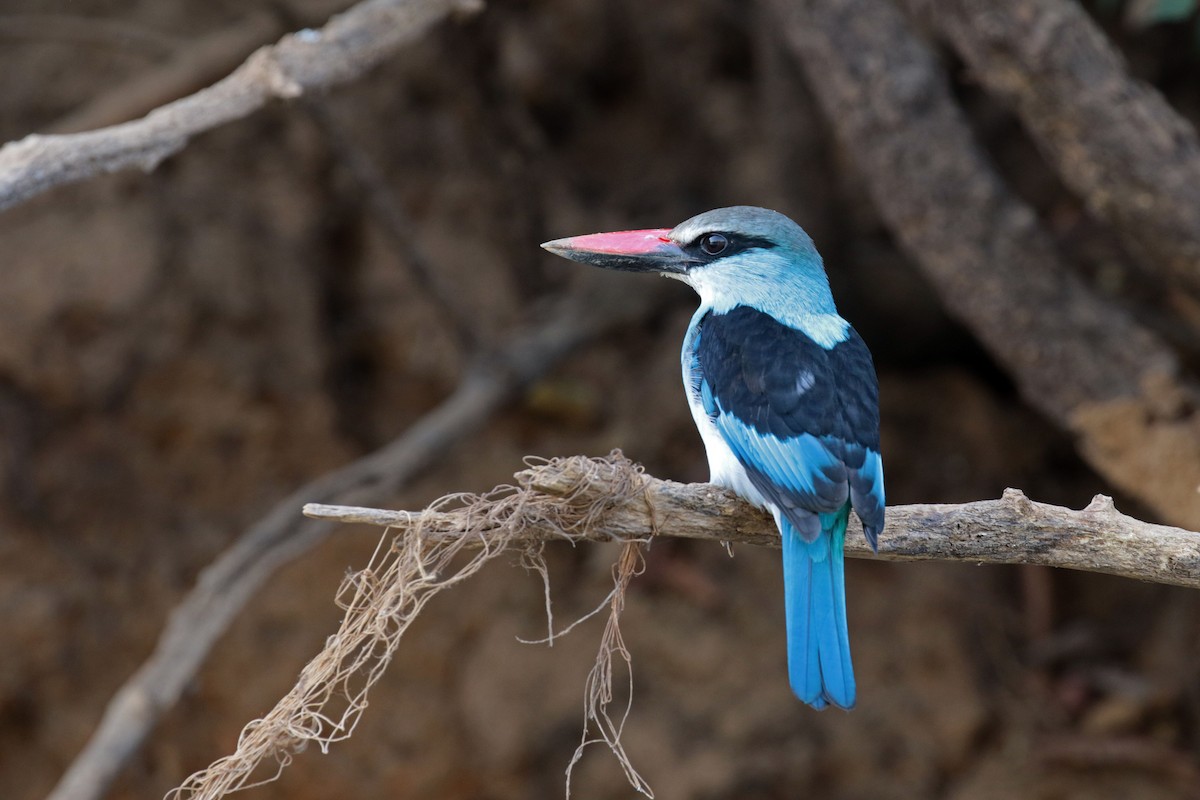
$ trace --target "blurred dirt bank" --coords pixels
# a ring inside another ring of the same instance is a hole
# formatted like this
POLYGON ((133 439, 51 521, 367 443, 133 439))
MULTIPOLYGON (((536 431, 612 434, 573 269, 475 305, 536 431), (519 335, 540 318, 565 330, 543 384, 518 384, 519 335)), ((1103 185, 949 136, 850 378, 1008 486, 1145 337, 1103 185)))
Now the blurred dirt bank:
MULTIPOLYGON (((150 175, 122 174, 59 190, 0 215, 0 466, 0 798, 41 798, 87 740, 113 691, 147 656, 169 610, 222 547, 293 487, 391 439, 452 389, 466 359, 347 172, 343 155, 302 105, 280 105, 200 138, 150 175)), ((807 227, 825 256, 840 308, 872 346, 880 374, 890 502, 970 501, 1017 486, 1036 499, 1078 507, 1108 488, 1076 455, 1071 441, 1019 401, 1011 382, 942 308, 917 271, 897 251, 814 107, 801 74, 769 36, 770 25, 732 2, 600 3, 497 2, 476 18, 447 25, 367 78, 319 101, 378 165, 411 219, 411 238, 445 274, 487 338, 498 340, 579 279, 574 267, 542 253, 536 243, 561 235, 674 223, 709 207, 750 202, 783 210, 807 227)), ((776 553, 658 542, 631 594, 622 629, 634 658, 635 698, 625 746, 660 798, 1178 798, 1200 793, 1200 604, 1194 592, 1089 575, 951 565, 850 563, 850 620, 861 698, 854 713, 815 713, 791 699, 783 669, 783 612, 776 553)), ((415 626, 352 739, 325 756, 310 751, 253 797, 529 798, 562 796, 563 773, 580 735, 583 684, 603 622, 587 624, 549 648, 518 644, 546 630, 541 584, 512 558, 435 601, 415 626)), ((678 345, 694 299, 680 286, 660 313, 581 352, 393 502, 414 509, 442 494, 505 483, 526 455, 601 454, 617 446, 658 476, 701 481, 708 471, 678 384, 678 345)), ((233 747, 242 724, 269 709, 340 619, 332 598, 343 575, 369 559, 377 533, 350 529, 283 571, 251 605, 109 796, 155 798, 233 747)), ((37 131, 164 62, 164 51, 128 34, 82 43, 51 26, 0 46, 0 136, 6 141, 37 131)), ((1052 177, 1013 120, 956 71, 973 126, 1011 182, 1038 210, 1083 275, 1150 317, 1168 293, 1129 267, 1118 247, 1052 177)), ((100 17, 165 38, 167 55, 245 22, 241 2, 8 2, 3 13, 100 17)), ((1200 114, 1200 55, 1180 53, 1186 36, 1168 25, 1138 34, 1113 29, 1139 74, 1157 83, 1194 123, 1200 114)), ((554 547, 549 555, 557 621, 589 611, 608 592, 614 549, 554 547)), ((587 754, 574 780, 575 797, 629 797, 615 762, 599 747, 587 754)), ((288 23, 317 24, 343 4, 306 0, 285 4, 288 23)), ((1180 323, 1174 341, 1193 364, 1198 339, 1180 323)), ((649 284, 613 274, 633 294, 649 284)), ((1122 510, 1151 516, 1118 495, 1122 510)))

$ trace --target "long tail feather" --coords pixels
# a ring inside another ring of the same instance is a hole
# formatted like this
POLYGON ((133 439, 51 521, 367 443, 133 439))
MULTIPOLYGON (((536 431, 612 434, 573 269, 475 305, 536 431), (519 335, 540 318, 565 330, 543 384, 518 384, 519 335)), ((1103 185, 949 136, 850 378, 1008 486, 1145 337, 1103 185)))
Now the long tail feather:
POLYGON ((821 515, 822 532, 813 542, 805 542, 786 519, 779 518, 782 533, 789 673, 792 689, 800 699, 816 708, 823 708, 830 704, 846 709, 855 705, 856 689, 850 653, 846 615, 843 548, 848 516, 848 507, 839 512, 821 515))

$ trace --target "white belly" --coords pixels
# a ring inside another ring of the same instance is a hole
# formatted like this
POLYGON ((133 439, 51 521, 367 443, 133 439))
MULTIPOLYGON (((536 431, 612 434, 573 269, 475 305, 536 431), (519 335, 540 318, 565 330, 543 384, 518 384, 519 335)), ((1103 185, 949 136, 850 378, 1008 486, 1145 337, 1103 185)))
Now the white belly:
POLYGON ((701 401, 693 389, 688 358, 684 358, 684 384, 691 413, 704 444, 710 469, 710 483, 730 489, 757 507, 776 511, 752 484, 743 466, 738 460, 704 409, 701 401))
POLYGON ((704 444, 710 469, 710 483, 730 489, 758 508, 768 508, 770 505, 751 482, 744 468, 698 402, 692 404, 692 413, 704 444))

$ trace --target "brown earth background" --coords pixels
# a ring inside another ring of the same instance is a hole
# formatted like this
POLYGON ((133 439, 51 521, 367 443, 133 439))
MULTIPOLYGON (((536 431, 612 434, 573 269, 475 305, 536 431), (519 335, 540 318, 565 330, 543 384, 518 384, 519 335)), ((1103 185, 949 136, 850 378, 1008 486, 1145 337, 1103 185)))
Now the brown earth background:
MULTIPOLYGON (((150 174, 123 173, 56 190, 0 216, 0 799, 42 798, 88 739, 112 694, 148 655, 169 613, 208 562, 290 489, 392 439, 454 388, 467 359, 346 168, 342 151, 303 103, 283 103, 202 136, 150 174)), ((840 308, 873 348, 880 377, 889 502, 956 502, 995 497, 1013 485, 1037 499, 1082 508, 1097 491, 1115 495, 1122 511, 1156 519, 1085 467, 1070 438, 1021 402, 1010 379, 945 309, 887 232, 813 102, 805 77, 763 33, 768 24, 736 2, 497 2, 478 16, 445 24, 376 71, 315 100, 374 162, 409 218, 407 234, 445 276, 487 340, 498 342, 579 281, 582 268, 542 253, 539 241, 588 231, 671 225, 709 207, 745 203, 778 208, 803 223, 824 254, 840 308)), ((790 697, 783 668, 783 614, 777 552, 664 542, 651 546, 646 573, 632 584, 623 628, 635 667, 635 697, 624 743, 659 798, 1167 798, 1200 796, 1200 603, 1194 592, 1090 574, 946 564, 848 563, 849 613, 861 699, 853 713, 814 713, 790 697)), ((546 632, 541 582, 511 557, 434 601, 410 631, 352 740, 300 755, 279 781, 245 797, 484 799, 563 797, 564 771, 581 733, 584 680, 604 621, 592 620, 549 648, 517 642, 546 632)), ((389 503, 413 510, 450 491, 479 491, 507 481, 526 455, 625 453, 659 477, 702 482, 708 470, 678 383, 678 346, 695 299, 675 286, 653 316, 582 349, 389 503)), ((300 25, 319 25, 344 3, 305 0, 251 6, 228 0, 9 0, 0 6, 0 139, 46 129, 215 34, 257 27, 262 33, 234 59, 300 25), (86 40, 59 28, 51 17, 103 18, 117 29, 86 40), (5 17, 34 14, 33 27, 5 28, 5 17)), ((111 798, 156 798, 233 747, 242 724, 269 709, 340 621, 333 597, 346 572, 366 565, 379 534, 349 528, 280 572, 255 598, 110 793, 111 798)), ((1110 236, 1055 179, 1017 123, 944 54, 976 134, 1012 186, 1033 206, 1082 276, 1144 317, 1177 325, 1176 348, 1195 363, 1196 328, 1164 311, 1170 291, 1137 274, 1110 236)), ((1129 29, 1117 14, 1091 9, 1140 75, 1194 122, 1200 117, 1200 50, 1187 23, 1129 29)), ((556 620, 570 620, 597 605, 611 587, 612 547, 553 545, 548 552, 556 620)), ((614 758, 593 747, 574 776, 575 798, 632 797, 614 758)), ((599 274, 633 296, 655 280, 599 274)))

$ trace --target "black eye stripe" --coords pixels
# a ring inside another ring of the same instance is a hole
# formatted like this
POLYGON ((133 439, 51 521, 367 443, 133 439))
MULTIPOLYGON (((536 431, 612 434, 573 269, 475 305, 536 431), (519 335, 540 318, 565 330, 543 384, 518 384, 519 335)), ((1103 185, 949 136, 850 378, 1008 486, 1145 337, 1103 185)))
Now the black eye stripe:
POLYGON ((685 249, 689 251, 703 263, 707 263, 722 258, 750 249, 771 249, 777 246, 773 241, 762 237, 716 231, 707 231, 697 236, 685 249), (709 240, 718 237, 724 240, 724 246, 719 248, 713 247, 709 240))
POLYGON ((755 248, 762 249, 771 249, 777 246, 774 242, 766 238, 753 236, 739 236, 735 237, 730 237, 731 242, 736 242, 738 250, 743 250, 755 248))

